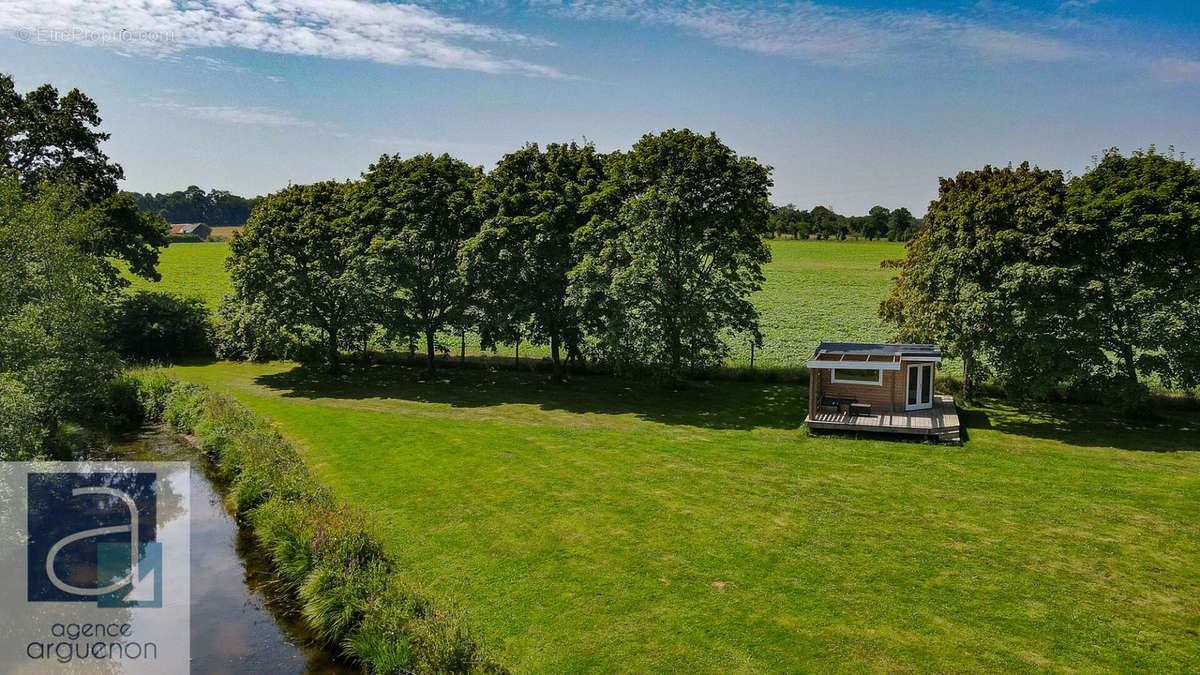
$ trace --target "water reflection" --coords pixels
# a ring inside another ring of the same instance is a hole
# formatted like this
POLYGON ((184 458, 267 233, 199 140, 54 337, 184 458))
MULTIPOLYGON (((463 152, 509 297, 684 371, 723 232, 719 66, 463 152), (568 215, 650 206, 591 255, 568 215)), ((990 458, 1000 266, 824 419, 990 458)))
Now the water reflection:
POLYGON ((186 461, 191 463, 191 670, 198 673, 237 673, 252 672, 333 674, 357 672, 317 642, 287 601, 274 591, 267 561, 249 533, 239 527, 226 508, 209 460, 182 439, 158 430, 147 430, 134 439, 110 449, 101 459, 137 461, 186 461))

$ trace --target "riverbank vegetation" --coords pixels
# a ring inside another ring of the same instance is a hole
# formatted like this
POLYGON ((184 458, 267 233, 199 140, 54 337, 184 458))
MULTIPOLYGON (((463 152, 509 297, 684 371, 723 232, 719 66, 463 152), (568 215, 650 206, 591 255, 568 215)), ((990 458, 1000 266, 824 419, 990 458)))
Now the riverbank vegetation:
POLYGON ((213 458, 222 479, 230 485, 229 494, 239 522, 249 527, 270 558, 277 581, 296 602, 306 622, 321 639, 372 673, 504 673, 457 614, 400 580, 411 577, 383 547, 372 517, 333 495, 313 477, 303 460, 272 424, 228 396, 169 378, 160 371, 145 371, 123 379, 148 423, 167 423, 175 432, 192 435, 202 450, 213 458))

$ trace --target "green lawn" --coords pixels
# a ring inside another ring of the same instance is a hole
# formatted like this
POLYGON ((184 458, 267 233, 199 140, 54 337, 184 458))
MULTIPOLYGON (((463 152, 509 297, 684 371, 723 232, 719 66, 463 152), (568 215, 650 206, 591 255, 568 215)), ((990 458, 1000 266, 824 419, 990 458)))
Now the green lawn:
POLYGON ((1058 407, 1030 410, 995 404, 964 415, 972 437, 963 447, 802 435, 799 431, 807 393, 802 385, 737 382, 704 383, 677 394, 622 380, 590 376, 557 388, 530 374, 447 371, 438 381, 421 382, 417 371, 388 367, 332 379, 285 364, 218 364, 175 368, 178 376, 225 390, 280 424, 318 475, 338 496, 371 512, 408 578, 463 606, 505 662, 518 672, 618 671, 773 672, 808 670, 1110 670, 1197 671, 1200 656, 1200 415, 1178 416, 1151 428, 1128 428, 1095 408, 1058 407))
MULTIPOLYGON (((883 259, 904 257, 903 244, 890 242, 770 241, 773 260, 765 269, 766 285, 754 299, 760 309, 765 345, 755 356, 762 365, 801 366, 820 340, 869 341, 886 339, 888 329, 880 326, 876 313, 879 302, 887 293, 894 271, 879 268, 883 259)), ((164 280, 152 284, 135 278, 133 289, 148 288, 202 297, 213 308, 231 287, 223 266, 229 243, 189 243, 172 245, 161 253, 159 270, 164 280)), ((733 359, 742 363, 749 360, 749 346, 744 339, 733 340, 733 359)), ((548 348, 524 345, 521 355, 539 357, 548 355, 548 348)), ((457 338, 446 335, 444 343, 457 346, 457 338)), ((470 351, 478 353, 477 344, 468 343, 470 351)), ((497 353, 511 355, 512 349, 504 349, 497 353)))
POLYGON ((158 269, 162 277, 161 282, 149 282, 127 274, 132 283, 132 290, 155 290, 199 297, 214 311, 224 294, 231 290, 231 284, 227 273, 224 268, 224 262, 229 252, 228 242, 200 242, 195 243, 177 243, 161 250, 158 269))

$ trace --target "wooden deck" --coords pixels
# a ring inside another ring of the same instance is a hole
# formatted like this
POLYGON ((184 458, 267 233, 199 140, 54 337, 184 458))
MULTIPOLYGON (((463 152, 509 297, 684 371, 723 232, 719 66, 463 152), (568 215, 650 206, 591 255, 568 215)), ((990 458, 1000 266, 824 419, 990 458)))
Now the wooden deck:
POLYGON ((843 413, 819 412, 806 418, 805 422, 811 429, 824 430, 904 434, 934 437, 938 440, 956 442, 961 441, 961 428, 953 397, 946 395, 934 395, 934 406, 930 409, 891 413, 883 412, 868 416, 843 413))

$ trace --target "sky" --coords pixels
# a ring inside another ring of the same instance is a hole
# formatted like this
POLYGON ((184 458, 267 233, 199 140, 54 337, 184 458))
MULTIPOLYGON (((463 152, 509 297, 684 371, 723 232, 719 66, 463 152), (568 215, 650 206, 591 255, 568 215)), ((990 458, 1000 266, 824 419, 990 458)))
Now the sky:
POLYGON ((357 0, 4 0, 0 5, 0 67, 25 91, 48 81, 64 92, 76 86, 99 103, 110 157, 126 169, 125 190, 163 192, 195 185, 255 196, 295 183, 356 177, 382 154, 448 153, 485 168, 526 142, 591 141, 602 151, 627 149, 643 134, 676 127, 716 133, 734 150, 774 167, 773 201, 860 215, 876 204, 923 214, 942 177, 978 167, 1026 162, 1079 174, 1106 148, 1173 147, 1189 156, 1200 151, 1200 3, 1108 0, 837 2, 454 0, 410 3, 357 0))

